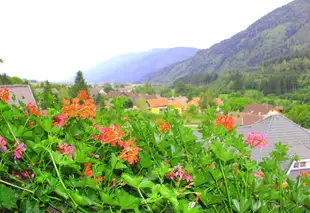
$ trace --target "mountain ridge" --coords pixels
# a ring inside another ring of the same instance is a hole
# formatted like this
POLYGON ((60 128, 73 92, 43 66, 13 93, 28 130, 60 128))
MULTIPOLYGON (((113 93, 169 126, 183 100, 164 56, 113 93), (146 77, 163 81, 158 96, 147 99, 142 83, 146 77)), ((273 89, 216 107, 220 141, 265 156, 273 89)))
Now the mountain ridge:
POLYGON ((131 82, 135 83, 137 82, 141 82, 144 77, 151 74, 151 73, 170 65, 184 60, 195 55, 198 50, 197 48, 185 47, 177 47, 173 48, 159 48, 153 49, 149 51, 125 54, 119 56, 113 57, 99 64, 85 73, 85 79, 89 82, 93 83, 114 82, 124 82, 126 83, 131 82))
POLYGON ((310 0, 295 0, 295 1, 276 9, 261 18, 252 24, 246 29, 236 34, 231 37, 211 46, 210 48, 198 51, 196 55, 186 60, 181 62, 170 68, 166 67, 145 78, 152 82, 158 82, 167 83, 184 76, 189 75, 194 75, 202 73, 215 71, 220 72, 235 70, 245 71, 248 69, 254 69, 258 66, 265 60, 269 60, 276 57, 286 56, 290 54, 294 51, 303 51, 310 47, 310 32, 310 0))

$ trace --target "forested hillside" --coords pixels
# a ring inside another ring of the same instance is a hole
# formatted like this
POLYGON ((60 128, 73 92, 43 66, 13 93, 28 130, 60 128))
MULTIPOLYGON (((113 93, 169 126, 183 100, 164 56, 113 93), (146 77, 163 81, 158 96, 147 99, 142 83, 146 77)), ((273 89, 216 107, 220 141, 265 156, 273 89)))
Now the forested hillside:
POLYGON ((196 75, 207 72, 219 72, 236 70, 241 71, 256 71, 264 61, 269 60, 276 59, 282 56, 289 56, 296 53, 302 53, 310 48, 310 0, 295 0, 295 1, 275 10, 254 23, 245 30, 226 40, 212 46, 211 48, 199 51, 195 56, 173 66, 161 70, 149 77, 149 80, 155 82, 170 82, 173 80, 186 75, 196 75))

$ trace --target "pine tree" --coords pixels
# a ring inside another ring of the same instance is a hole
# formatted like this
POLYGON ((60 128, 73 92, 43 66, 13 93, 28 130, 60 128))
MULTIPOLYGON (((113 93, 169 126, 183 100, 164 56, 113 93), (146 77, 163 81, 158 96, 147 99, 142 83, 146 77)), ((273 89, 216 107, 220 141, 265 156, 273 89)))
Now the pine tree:
POLYGON ((75 82, 75 83, 71 89, 71 96, 73 97, 77 97, 79 93, 80 90, 86 90, 86 91, 88 95, 88 87, 86 82, 83 76, 83 75, 82 71, 78 71, 76 75, 75 82))

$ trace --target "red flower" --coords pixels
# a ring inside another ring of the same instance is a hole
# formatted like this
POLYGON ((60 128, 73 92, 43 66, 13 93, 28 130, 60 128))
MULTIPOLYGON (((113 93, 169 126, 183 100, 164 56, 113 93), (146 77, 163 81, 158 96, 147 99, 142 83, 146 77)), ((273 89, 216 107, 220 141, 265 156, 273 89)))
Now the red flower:
POLYGON ((88 98, 86 90, 83 90, 79 91, 79 93, 78 98, 84 101, 88 98))
POLYGON ((91 167, 93 165, 91 163, 88 163, 84 164, 86 167, 84 173, 83 172, 84 175, 89 177, 92 178, 93 174, 91 167))
POLYGON ((119 154, 119 159, 122 159, 126 161, 130 164, 134 164, 134 163, 138 162, 138 158, 137 156, 140 149, 140 148, 137 147, 132 139, 125 142, 124 148, 120 155, 119 154))
POLYGON ((9 100, 9 90, 6 88, 2 89, 0 89, 0 100, 2 100, 4 102, 8 102, 9 100))
POLYGON ((29 104, 28 102, 27 108, 29 112, 30 110, 30 113, 37 117, 38 115, 39 117, 40 113, 37 109, 36 105, 30 102, 29 104))
POLYGON ((307 175, 310 176, 310 171, 304 172, 300 171, 300 174, 302 178, 306 178, 307 175))
POLYGON ((124 133, 121 129, 119 125, 114 125, 112 124, 110 128, 103 127, 99 126, 98 129, 99 130, 101 134, 97 135, 93 135, 92 138, 101 142, 102 143, 112 144, 110 145, 112 146, 116 146, 117 143, 119 147, 122 148, 124 147, 124 144, 122 140, 125 134, 124 133))
POLYGON ((166 121, 160 121, 156 120, 153 122, 161 124, 158 126, 158 130, 161 132, 169 132, 170 128, 170 124, 166 121))
POLYGON ((234 119, 233 117, 228 115, 223 115, 225 116, 217 116, 216 119, 216 126, 219 125, 220 125, 227 129, 228 130, 232 130, 234 126, 234 119))
POLYGON ((73 98, 71 102, 71 105, 69 100, 64 100, 63 103, 62 114, 69 117, 74 117, 78 118, 79 117, 84 118, 88 118, 88 117, 92 120, 95 115, 95 110, 96 106, 95 105, 91 99, 86 99, 88 98, 86 92, 87 91, 80 91, 79 96, 78 98, 73 98))

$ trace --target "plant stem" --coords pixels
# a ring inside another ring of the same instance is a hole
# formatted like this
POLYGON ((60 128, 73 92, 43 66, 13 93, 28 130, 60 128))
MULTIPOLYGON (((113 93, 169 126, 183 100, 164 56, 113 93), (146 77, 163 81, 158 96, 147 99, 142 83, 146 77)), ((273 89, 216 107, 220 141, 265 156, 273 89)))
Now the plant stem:
POLYGON ((59 171, 56 165, 55 161, 51 152, 52 151, 50 151, 46 149, 49 153, 53 163, 55 169, 60 182, 65 191, 72 201, 75 206, 74 206, 75 208, 79 206, 78 205, 75 201, 71 195, 68 191, 62 179, 59 171))
POLYGON ((5 183, 3 184, 9 185, 22 190, 25 191, 29 192, 33 194, 34 192, 25 188, 21 187, 11 183, 5 181, 1 179, 0 178, 0 182, 5 183))
POLYGON ((149 211, 152 212, 154 212, 152 210, 147 203, 147 202, 144 197, 143 194, 142 194, 140 189, 138 187, 137 189, 138 191, 145 204, 146 204, 149 211))
POLYGON ((221 161, 219 161, 220 163, 220 167, 224 180, 226 192, 228 199, 231 212, 232 212, 232 206, 230 194, 228 188, 226 176, 224 172, 223 167, 221 161))

